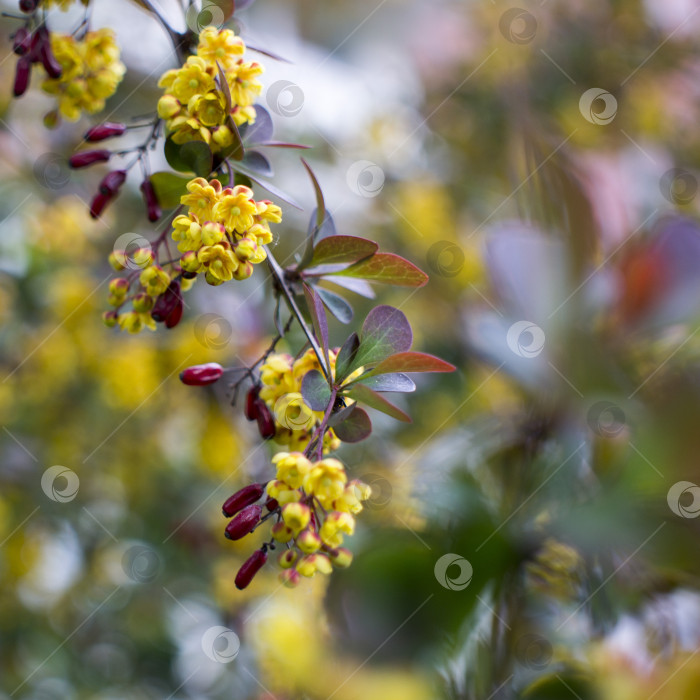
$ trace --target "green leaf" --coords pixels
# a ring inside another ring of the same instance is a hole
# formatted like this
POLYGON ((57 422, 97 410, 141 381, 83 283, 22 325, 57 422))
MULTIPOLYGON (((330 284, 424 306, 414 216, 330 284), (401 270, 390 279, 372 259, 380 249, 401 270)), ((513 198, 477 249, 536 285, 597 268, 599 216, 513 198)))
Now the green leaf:
POLYGON ((375 375, 398 372, 414 373, 419 372, 453 372, 456 368, 454 365, 432 355, 425 353, 409 351, 395 354, 382 361, 372 369, 369 375, 375 375))
POLYGON ((348 443, 354 443, 362 441, 370 435, 372 431, 372 426, 370 418, 366 412, 355 404, 351 407, 353 409, 345 420, 337 424, 333 429, 337 437, 342 441, 348 443))
POLYGON ((342 297, 328 290, 318 287, 314 287, 318 295, 321 299, 332 315, 342 323, 346 324, 350 322, 354 315, 352 306, 342 297))
POLYGON ((331 395, 331 391, 325 377, 317 370, 311 370, 304 375, 301 387, 301 392, 305 402, 313 411, 326 411, 331 395))
POLYGON ((365 320, 360 335, 360 345, 350 366, 351 371, 363 366, 373 366, 397 352, 403 352, 409 350, 412 344, 412 331, 406 316, 399 310, 390 306, 382 305, 376 307, 370 311, 365 320))
POLYGON ((365 404, 370 407, 380 411, 398 420, 405 422, 411 422, 411 418, 407 414, 387 400, 380 394, 367 387, 360 384, 350 386, 349 390, 343 391, 343 395, 365 404))
POLYGON ((192 141, 181 144, 177 144, 173 142, 171 136, 165 140, 164 153, 167 161, 171 167, 179 172, 192 172, 201 177, 208 177, 212 170, 213 157, 209 146, 205 143, 201 141, 192 141))
POLYGON ((158 201, 163 208, 171 208, 179 206, 180 202, 180 197, 187 192, 186 187, 191 178, 181 176, 171 172, 162 171, 154 173, 150 176, 150 180, 155 190, 158 201))
POLYGON ((337 383, 341 382, 352 372, 351 367, 354 362, 355 356, 360 344, 359 338, 357 333, 353 332, 347 339, 341 348, 336 358, 335 379, 337 383))
POLYGON ((400 256, 390 253, 377 253, 371 257, 360 261, 342 270, 327 274, 338 276, 359 278, 396 286, 417 287, 425 286, 429 277, 417 267, 400 256))
POLYGON ((336 235, 321 239, 314 248, 312 257, 308 267, 324 264, 353 263, 373 255, 378 250, 378 245, 373 241, 359 237, 343 235, 336 235))

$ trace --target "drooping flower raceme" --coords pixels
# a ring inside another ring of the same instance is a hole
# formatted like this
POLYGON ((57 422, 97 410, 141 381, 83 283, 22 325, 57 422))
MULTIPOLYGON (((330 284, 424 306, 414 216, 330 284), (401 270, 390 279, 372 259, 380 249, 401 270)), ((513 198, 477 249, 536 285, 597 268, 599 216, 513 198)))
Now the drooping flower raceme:
POLYGON ((234 141, 231 127, 227 122, 231 118, 236 126, 254 122, 256 115, 253 103, 262 91, 262 85, 257 79, 264 69, 258 62, 246 62, 243 58, 246 48, 244 43, 232 30, 207 27, 200 34, 195 56, 190 56, 181 68, 167 71, 160 79, 159 84, 165 91, 158 104, 158 115, 166 121, 167 129, 175 143, 180 144, 196 140, 206 142, 214 154, 232 145, 234 141), (217 83, 220 68, 223 73, 231 102, 230 106, 222 85, 217 83))
POLYGON ((276 468, 276 477, 263 488, 261 484, 253 484, 232 495, 223 506, 224 516, 232 518, 226 528, 226 536, 230 539, 240 539, 258 527, 263 520, 274 517, 275 521, 271 529, 272 539, 246 561, 236 577, 236 586, 244 589, 267 560, 267 551, 285 545, 277 560, 283 570, 279 577, 285 585, 294 586, 304 577, 312 577, 318 572, 328 575, 335 568, 345 568, 351 564, 352 553, 342 546, 345 536, 353 535, 355 528, 355 515, 363 510, 362 502, 371 497, 371 487, 358 480, 348 481, 344 466, 338 459, 328 458, 313 462, 300 452, 280 452, 274 456, 272 461, 276 468), (265 493, 267 497, 265 504, 268 514, 262 517, 263 507, 256 503, 265 493))

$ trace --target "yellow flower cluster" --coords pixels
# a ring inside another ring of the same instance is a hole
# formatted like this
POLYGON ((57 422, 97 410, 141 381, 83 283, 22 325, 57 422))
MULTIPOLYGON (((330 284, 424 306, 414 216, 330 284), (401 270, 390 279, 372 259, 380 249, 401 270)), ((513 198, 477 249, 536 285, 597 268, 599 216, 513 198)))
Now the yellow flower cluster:
POLYGON ((371 487, 358 480, 348 481, 344 467, 338 459, 326 458, 314 463, 300 452, 280 452, 272 460, 276 466, 276 479, 267 484, 266 493, 280 505, 281 518, 272 528, 273 539, 289 547, 278 557, 278 563, 285 570, 280 577, 286 585, 295 586, 302 576, 311 577, 317 572, 329 574, 334 566, 341 568, 349 566, 352 560, 352 553, 341 546, 345 535, 353 535, 355 526, 354 515, 363 510, 362 502, 371 497, 371 487))
POLYGON ((208 182, 203 178, 195 178, 187 184, 188 194, 181 196, 181 203, 189 208, 188 214, 177 216, 173 222, 172 238, 178 243, 178 249, 182 254, 180 264, 183 271, 191 277, 202 271, 208 283, 215 286, 232 279, 242 280, 249 278, 253 271, 253 265, 264 261, 267 256, 264 246, 272 241, 271 223, 280 223, 282 216, 281 208, 268 200, 255 201, 253 191, 248 187, 242 185, 224 188, 216 178, 208 182))
MULTIPOLYGON (((295 360, 291 355, 284 353, 272 353, 261 366, 260 371, 261 386, 260 396, 266 403, 274 415, 276 426, 275 441, 295 451, 303 451, 308 444, 316 428, 323 418, 323 411, 314 412, 304 403, 301 391, 301 386, 304 376, 311 370, 321 370, 319 362, 313 349, 308 349, 302 356, 295 360)), ((324 434, 324 454, 338 449, 340 442, 331 428, 324 434)), ((329 350, 330 370, 334 375, 337 354, 335 350, 329 350)), ((349 377, 346 382, 351 381, 364 370, 360 369, 349 377)))
POLYGON ((42 84, 42 88, 45 92, 58 98, 58 112, 69 121, 77 121, 83 112, 93 114, 104 109, 106 99, 114 94, 126 71, 124 64, 120 60, 120 52, 115 40, 113 32, 109 29, 101 29, 88 32, 80 41, 69 35, 51 33, 51 49, 62 70, 60 78, 46 78, 42 84))
POLYGON ((195 140, 206 142, 214 153, 233 145, 233 134, 227 123, 230 117, 237 126, 255 121, 256 113, 253 104, 263 87, 257 78, 263 71, 263 67, 256 62, 244 62, 243 57, 246 48, 244 43, 232 30, 207 27, 200 34, 196 55, 188 57, 186 63, 180 68, 167 71, 157 84, 166 91, 158 102, 158 115, 164 119, 174 142, 180 144, 195 140), (219 74, 219 65, 225 75, 231 98, 231 108, 229 112, 226 97, 215 82, 219 74))

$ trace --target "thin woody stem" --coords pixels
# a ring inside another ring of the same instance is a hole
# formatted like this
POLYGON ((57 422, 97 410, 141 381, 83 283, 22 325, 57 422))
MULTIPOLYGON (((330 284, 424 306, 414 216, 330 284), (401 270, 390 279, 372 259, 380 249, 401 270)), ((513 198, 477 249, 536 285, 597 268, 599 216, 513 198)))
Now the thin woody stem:
POLYGON ((298 321, 315 353, 323 373, 326 378, 330 377, 330 372, 327 366, 324 355, 312 331, 306 322, 286 281, 283 270, 272 254, 267 246, 266 247, 268 265, 271 272, 283 294, 291 312, 298 321))

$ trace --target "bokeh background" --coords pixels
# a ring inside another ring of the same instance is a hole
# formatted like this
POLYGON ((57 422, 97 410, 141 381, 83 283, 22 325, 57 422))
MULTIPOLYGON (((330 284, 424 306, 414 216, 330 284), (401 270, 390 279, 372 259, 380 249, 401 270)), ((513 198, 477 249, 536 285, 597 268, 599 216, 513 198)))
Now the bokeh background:
MULTIPOLYGON (((432 276, 418 291, 378 289, 379 300, 401 307, 415 327, 414 349, 435 353, 459 366, 457 374, 423 379, 405 402, 415 421, 406 427, 376 414, 373 437, 340 453, 353 475, 373 485, 373 496, 351 541, 356 560, 349 570, 287 590, 269 566, 244 593, 232 581, 254 544, 224 540, 220 504, 235 489, 267 473, 269 452, 224 391, 183 387, 176 375, 185 366, 210 360, 232 365, 254 360, 274 334, 269 284, 262 269, 249 282, 192 290, 185 321, 172 331, 126 336, 102 325, 110 272, 105 259, 123 233, 148 235, 136 180, 101 222, 90 221, 86 207, 99 175, 70 173, 65 164, 89 122, 46 130, 41 118, 53 105, 36 87, 20 100, 11 100, 13 19, 3 19, 0 108, 0 685, 5 698, 138 698, 535 699, 688 700, 700 696, 698 521, 700 510, 700 228, 697 223, 700 156, 700 7, 691 0, 518 0, 517 4, 495 0, 260 0, 234 18, 246 42, 288 58, 290 64, 266 58, 262 103, 273 115, 279 138, 306 143, 340 233, 364 235, 412 260, 432 276), (217 626, 219 638, 205 654, 204 637, 217 626)), ((129 71, 105 113, 115 121, 154 111, 159 73, 175 65, 165 33, 136 3, 94 0, 94 26, 114 26, 129 71)), ((277 183, 305 205, 305 213, 286 208, 275 252, 289 262, 302 240, 314 196, 295 152, 273 153, 277 183)), ((79 8, 50 15, 51 28, 70 31, 82 15, 79 8)), ((177 2, 159 4, 178 23, 177 2)), ((287 346, 295 353, 303 340, 293 332, 287 346)), ((341 343, 345 330, 334 324, 332 338, 341 343)), ((370 306, 357 298, 358 318, 370 306)))

